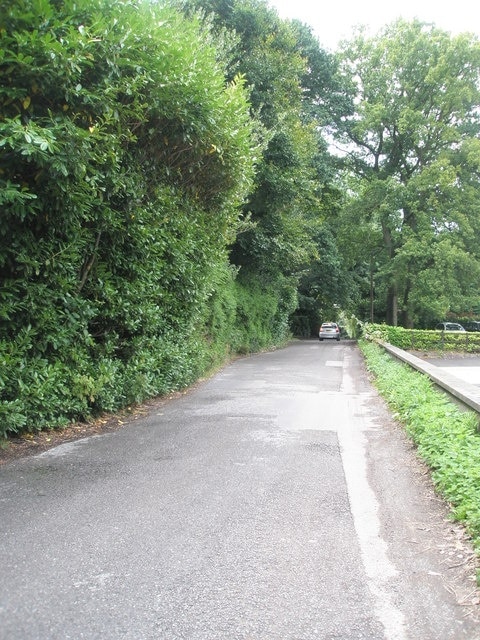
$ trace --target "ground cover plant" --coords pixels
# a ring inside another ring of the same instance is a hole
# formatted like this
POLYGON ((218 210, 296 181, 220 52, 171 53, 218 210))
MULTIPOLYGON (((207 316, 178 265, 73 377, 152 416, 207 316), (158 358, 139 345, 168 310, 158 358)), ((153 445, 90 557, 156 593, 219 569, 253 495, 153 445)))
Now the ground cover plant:
POLYGON ((412 370, 409 366, 394 359, 374 342, 363 340, 359 344, 366 359, 366 367, 374 376, 376 386, 417 447, 419 455, 431 468, 433 481, 437 490, 450 504, 453 519, 464 524, 478 554, 480 550, 480 449, 479 418, 476 412, 462 410, 437 389, 427 376, 412 370))

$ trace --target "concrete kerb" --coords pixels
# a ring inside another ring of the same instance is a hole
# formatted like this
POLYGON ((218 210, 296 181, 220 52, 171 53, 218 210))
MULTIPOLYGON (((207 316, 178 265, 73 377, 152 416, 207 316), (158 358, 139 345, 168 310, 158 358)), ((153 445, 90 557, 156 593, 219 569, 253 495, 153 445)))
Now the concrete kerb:
POLYGON ((379 344, 389 353, 398 359, 408 364, 413 368, 422 373, 430 377, 433 382, 466 405, 480 414, 480 389, 474 385, 462 380, 440 368, 419 358, 388 343, 379 341, 379 344))

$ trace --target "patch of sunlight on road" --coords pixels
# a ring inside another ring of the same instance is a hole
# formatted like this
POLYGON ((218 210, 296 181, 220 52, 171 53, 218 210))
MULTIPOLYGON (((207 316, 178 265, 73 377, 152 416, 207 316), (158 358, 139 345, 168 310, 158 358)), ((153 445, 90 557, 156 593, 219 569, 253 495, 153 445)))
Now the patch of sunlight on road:
POLYGON ((327 431, 335 431, 337 422, 336 415, 337 415, 335 397, 339 394, 327 391, 307 394, 296 393, 294 402, 287 396, 283 398, 277 399, 276 406, 278 411, 277 422, 277 427, 283 430, 292 432, 310 430, 327 431))

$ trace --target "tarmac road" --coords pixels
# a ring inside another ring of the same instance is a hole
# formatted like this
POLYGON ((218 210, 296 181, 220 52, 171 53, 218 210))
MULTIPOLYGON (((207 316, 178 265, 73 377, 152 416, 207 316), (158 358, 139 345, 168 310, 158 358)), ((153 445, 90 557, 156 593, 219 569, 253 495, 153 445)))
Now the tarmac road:
POLYGON ((356 344, 303 341, 277 351, 238 360, 192 390, 116 432, 67 443, 35 457, 14 461, 0 467, 0 639, 5 640, 363 640, 474 640, 480 638, 478 599, 473 580, 472 552, 460 528, 448 523, 446 507, 436 496, 410 444, 370 385, 356 344))
POLYGON ((475 385, 480 386, 480 356, 476 355, 452 356, 448 355, 438 356, 440 357, 424 357, 425 361, 429 362, 440 368, 447 370, 448 372, 465 381, 475 385))

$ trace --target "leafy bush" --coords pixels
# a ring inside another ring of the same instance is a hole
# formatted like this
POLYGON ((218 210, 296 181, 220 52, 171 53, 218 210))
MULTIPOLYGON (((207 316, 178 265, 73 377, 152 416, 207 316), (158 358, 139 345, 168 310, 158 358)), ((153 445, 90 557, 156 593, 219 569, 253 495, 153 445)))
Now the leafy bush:
POLYGON ((235 287, 237 304, 236 313, 236 320, 231 340, 233 349, 239 353, 249 353, 270 348, 285 343, 291 335, 289 325, 289 317, 295 306, 296 290, 281 278, 275 283, 262 287, 256 279, 244 276, 236 280, 235 287))
POLYGON ((413 370, 407 365, 398 362, 373 342, 361 341, 360 346, 365 356, 367 367, 375 376, 375 384, 402 423, 418 448, 418 452, 432 470, 432 477, 437 489, 452 505, 453 518, 464 523, 472 537, 476 547, 480 552, 480 440, 478 415, 471 411, 463 411, 434 386, 428 377, 413 370))
MULTIPOLYGON (((210 33, 195 17, 187 19, 171 8, 141 0, 19 1, 2 5, 2 28, 0 32, 0 70, 4 81, 0 90, 0 202, 3 208, 0 235, 0 416, 0 437, 21 431, 55 427, 189 384, 216 360, 223 348, 210 350, 221 308, 210 309, 211 301, 228 300, 230 283, 223 285, 217 274, 228 269, 227 247, 235 233, 239 209, 252 183, 257 150, 255 127, 242 77, 228 83, 210 33)), ((223 345, 235 319, 235 307, 230 298, 219 340, 223 345)))
POLYGON ((463 351, 471 353, 476 353, 480 352, 480 334, 467 332, 450 333, 441 331, 408 329, 381 324, 372 324, 368 323, 364 325, 364 334, 366 338, 382 340, 404 350, 437 351, 463 351))

